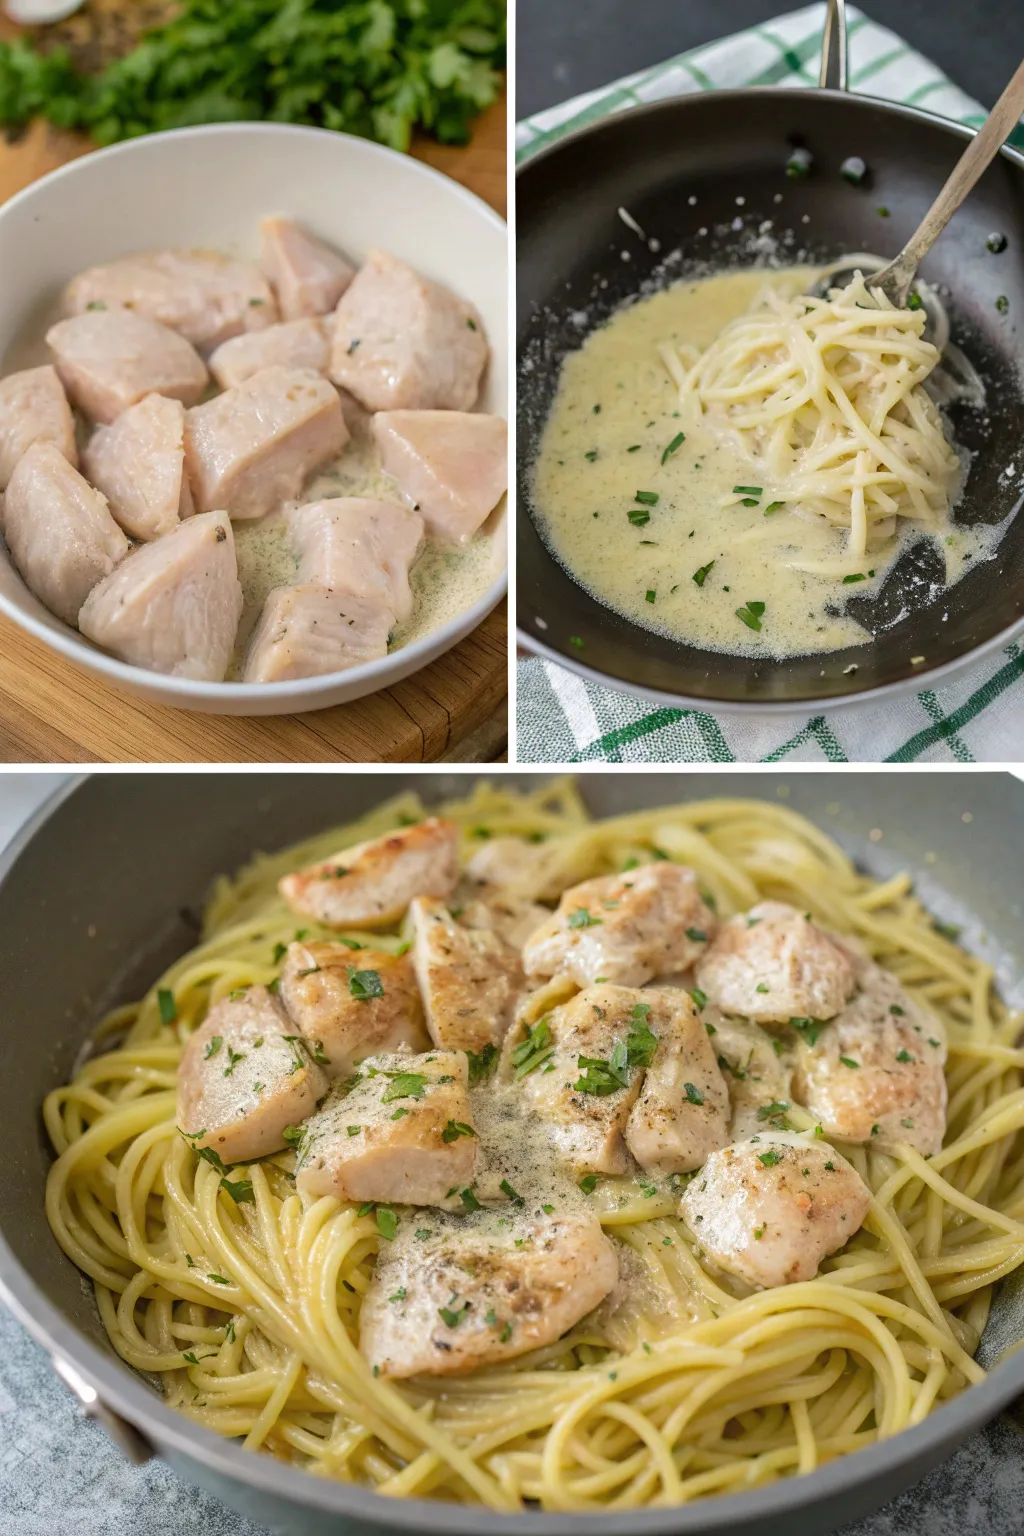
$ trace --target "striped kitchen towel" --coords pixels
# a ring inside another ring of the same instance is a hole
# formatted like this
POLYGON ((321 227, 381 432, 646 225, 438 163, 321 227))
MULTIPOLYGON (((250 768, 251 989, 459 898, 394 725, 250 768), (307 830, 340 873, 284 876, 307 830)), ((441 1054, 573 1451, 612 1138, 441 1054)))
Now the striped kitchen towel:
MULTIPOLYGON (((522 763, 605 762, 991 762, 1024 760, 1024 648, 1014 645, 990 656, 942 688, 913 693, 889 702, 844 705, 810 717, 805 709, 782 715, 736 715, 667 707, 591 683, 564 667, 531 656, 518 662, 516 757, 522 763)), ((817 3, 757 27, 681 55, 536 115, 517 125, 517 156, 520 160, 595 119, 638 104, 709 89, 756 85, 803 87, 817 84, 825 4, 817 3)), ((848 5, 851 89, 916 106, 976 126, 985 120, 984 110, 895 34, 848 5)), ((1024 124, 1010 139, 1024 148, 1024 124)))

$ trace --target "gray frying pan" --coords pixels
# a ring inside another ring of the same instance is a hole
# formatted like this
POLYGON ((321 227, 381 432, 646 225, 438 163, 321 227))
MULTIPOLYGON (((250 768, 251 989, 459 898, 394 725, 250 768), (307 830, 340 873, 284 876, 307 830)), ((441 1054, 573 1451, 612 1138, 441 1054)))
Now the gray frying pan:
MULTIPOLYGON (((875 636, 861 646, 777 662, 705 651, 641 628, 588 595, 548 549, 531 513, 531 470, 564 357, 582 342, 573 316, 586 309, 596 325, 634 298, 641 285, 669 283, 660 265, 668 251, 682 251, 672 282, 692 271, 737 264, 737 197, 747 237, 764 218, 793 233, 810 260, 825 262, 865 249, 891 258, 911 235, 958 159, 972 131, 920 110, 853 95, 846 90, 845 34, 835 23, 825 45, 820 90, 753 88, 694 95, 616 114, 559 141, 527 162, 517 180, 518 350, 518 617, 523 645, 596 681, 668 702, 760 711, 829 704, 932 685, 970 659, 1006 646, 1021 630, 1024 617, 1024 517, 1011 520, 996 555, 944 590, 942 552, 924 537, 902 557, 877 594, 852 600, 850 610, 875 636), (623 205, 660 245, 657 254, 625 231, 616 211, 623 205), (787 177, 786 164, 795 146, 811 151, 813 168, 802 180, 787 177), (859 186, 844 180, 839 167, 851 155, 865 160, 869 173, 859 186), (932 585, 934 600, 921 606, 922 583, 932 585), (620 259, 628 240, 631 261, 620 259)), ((997 524, 1015 514, 1024 490, 1024 153, 1004 147, 925 260, 921 276, 941 291, 956 342, 978 370, 987 392, 984 412, 961 403, 950 410, 955 437, 974 457, 956 518, 962 524, 997 524), (1006 237, 1006 249, 992 252, 986 242, 993 232, 1006 237)), ((1006 37, 1008 69, 1024 51, 1024 9, 1018 37, 1006 37)), ((841 19, 843 0, 831 0, 833 24, 841 19)))

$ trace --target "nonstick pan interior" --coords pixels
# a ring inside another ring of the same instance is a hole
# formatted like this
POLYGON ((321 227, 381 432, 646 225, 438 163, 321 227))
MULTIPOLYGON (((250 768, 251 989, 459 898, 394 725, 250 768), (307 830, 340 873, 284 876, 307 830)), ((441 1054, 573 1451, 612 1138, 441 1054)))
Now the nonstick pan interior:
MULTIPOLYGON (((941 578, 941 555, 923 539, 871 598, 855 599, 850 608, 863 622, 881 626, 874 639, 858 647, 777 662, 704 651, 643 629, 599 603, 571 578, 546 547, 532 518, 531 471, 562 360, 592 329, 637 295, 729 267, 831 260, 855 250, 894 255, 916 226, 963 150, 967 131, 912 110, 831 91, 744 90, 690 97, 620 114, 563 141, 528 162, 518 177, 518 607, 523 641, 638 691, 732 705, 785 706, 842 698, 921 679, 1000 637, 1024 616, 1024 518, 1012 519, 996 554, 925 606, 906 611, 908 593, 941 578), (795 144, 809 148, 814 162, 806 179, 788 179, 785 165, 795 144), (840 176, 841 162, 854 154, 866 161, 870 173, 859 187, 840 176), (623 206, 648 236, 644 241, 619 218, 623 206)), ((1000 523, 1021 504, 1024 478, 1024 156, 1004 150, 952 221, 922 267, 922 276, 938 287, 951 317, 952 337, 979 371, 987 391, 984 412, 960 404, 950 411, 957 441, 972 454, 971 472, 956 517, 960 523, 1000 523), (985 242, 993 231, 1006 235, 1006 250, 992 253, 985 242)))

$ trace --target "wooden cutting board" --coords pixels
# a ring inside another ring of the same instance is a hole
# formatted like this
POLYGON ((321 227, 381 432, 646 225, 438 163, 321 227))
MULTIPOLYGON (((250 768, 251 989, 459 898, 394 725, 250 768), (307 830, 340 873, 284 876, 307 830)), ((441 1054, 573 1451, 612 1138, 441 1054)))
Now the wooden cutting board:
MULTIPOLYGON (((499 760, 507 737, 507 614, 504 602, 461 644, 406 681, 354 703, 298 716, 242 718, 196 714, 134 700, 66 660, 0 617, 0 762, 163 762, 348 763, 499 760)), ((423 141, 413 154, 468 187, 504 215, 506 203, 506 111, 502 101, 478 119, 470 145, 455 149, 423 141)), ((38 123, 14 142, 0 142, 0 201, 91 148, 85 139, 38 123)), ((115 35, 126 12, 135 20, 142 8, 121 0, 95 0, 87 14, 73 20, 80 27, 99 16, 115 35)), ((17 29, 0 18, 0 37, 11 37, 17 29)))

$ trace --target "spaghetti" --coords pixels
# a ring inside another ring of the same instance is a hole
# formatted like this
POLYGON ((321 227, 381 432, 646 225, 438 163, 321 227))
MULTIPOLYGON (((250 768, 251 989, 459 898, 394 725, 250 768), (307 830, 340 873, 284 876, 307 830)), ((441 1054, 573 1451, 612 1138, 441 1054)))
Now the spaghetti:
MULTIPOLYGON (((322 1474, 400 1496, 455 1500, 511 1512, 533 1501, 552 1511, 625 1510, 748 1489, 812 1468, 908 1427, 985 1374, 973 1358, 997 1282, 1024 1261, 1024 1051, 1014 1045, 1021 1025, 993 995, 991 970, 938 931, 904 875, 879 883, 860 874, 827 835, 782 805, 718 798, 591 823, 573 787, 562 782, 523 796, 485 786, 447 808, 471 849, 483 837, 518 833, 538 844, 538 862, 520 892, 549 900, 575 881, 662 856, 693 866, 722 917, 767 897, 794 902, 829 928, 852 935, 919 1000, 940 1015, 950 1036, 948 1128, 942 1150, 927 1161, 908 1147, 889 1155, 864 1144, 840 1147, 872 1191, 865 1227, 809 1281, 751 1294, 703 1264, 667 1184, 607 1178, 587 1197, 617 1245, 629 1284, 552 1346, 462 1378, 377 1380, 357 1348, 359 1311, 383 1237, 372 1214, 329 1197, 306 1201, 295 1191, 291 1150, 250 1165, 231 1192, 211 1164, 198 1158, 175 1129, 175 1074, 185 1041, 213 1003, 243 985, 273 983, 297 922, 275 891, 279 875, 424 814, 411 793, 378 808, 358 824, 253 864, 213 892, 201 945, 177 961, 140 1003, 116 1010, 100 1029, 97 1053, 45 1101, 45 1122, 57 1155, 47 1189, 47 1215, 60 1246, 93 1281, 100 1314, 115 1349, 131 1366, 158 1378, 167 1401, 202 1426, 322 1474)), ((792 1105, 791 1128, 814 1135, 810 1115, 792 1105)), ((401 946, 399 932, 372 936, 375 948, 401 946)))

